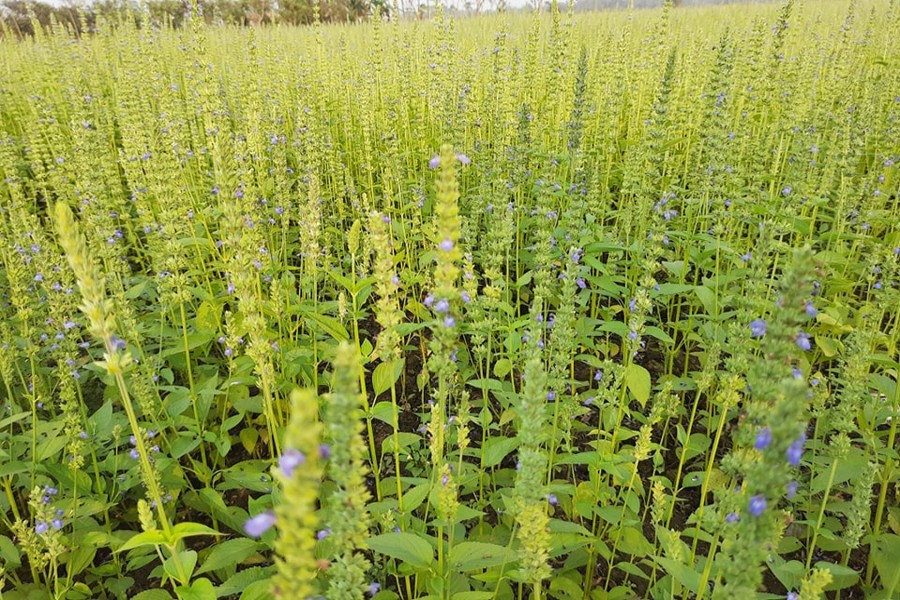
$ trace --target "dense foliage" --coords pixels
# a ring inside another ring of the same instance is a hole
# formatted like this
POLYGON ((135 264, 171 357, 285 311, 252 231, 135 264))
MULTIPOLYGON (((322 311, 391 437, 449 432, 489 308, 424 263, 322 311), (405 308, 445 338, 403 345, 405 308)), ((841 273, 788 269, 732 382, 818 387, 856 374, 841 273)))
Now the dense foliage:
POLYGON ((196 19, 180 30, 99 21, 96 35, 74 38, 60 30, 24 40, 0 39, 0 395, 0 589, 4 598, 342 598, 803 598, 896 598, 900 590, 900 523, 897 419, 900 414, 900 173, 900 6, 895 0, 788 2, 782 5, 608 13, 486 17, 303 28, 210 28, 196 19))

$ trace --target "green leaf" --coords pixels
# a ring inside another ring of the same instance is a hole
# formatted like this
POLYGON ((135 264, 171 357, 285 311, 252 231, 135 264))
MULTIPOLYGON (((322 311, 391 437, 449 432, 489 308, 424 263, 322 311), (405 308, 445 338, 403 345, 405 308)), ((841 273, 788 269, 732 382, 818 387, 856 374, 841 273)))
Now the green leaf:
POLYGON ((273 598, 271 582, 268 579, 255 582, 247 586, 240 596, 240 600, 265 600, 273 598))
POLYGON ((640 365, 632 364, 626 369, 625 376, 625 381, 626 385, 641 405, 642 409, 649 399, 651 388, 651 377, 649 371, 640 365))
POLYGON ((516 559, 516 553, 506 547, 494 544, 478 542, 463 542, 454 546, 449 555, 450 565, 459 571, 468 571, 484 569, 512 562, 516 559))
POLYGON ((840 342, 834 339, 825 337, 817 334, 814 339, 817 347, 821 350, 824 356, 828 358, 832 358, 839 354, 842 346, 840 342))
POLYGON ((263 581, 267 583, 271 576, 271 569, 266 569, 259 567, 253 567, 239 572, 228 579, 218 587, 216 591, 219 598, 239 594, 249 587, 252 583, 263 581))
POLYGON ((303 315, 304 319, 311 322, 316 325, 337 341, 348 341, 351 337, 340 321, 332 317, 304 310, 303 315))
POLYGON ((175 556, 171 556, 166 559, 163 564, 163 569, 170 578, 176 581, 189 582, 192 574, 196 565, 198 556, 196 551, 190 550, 183 550, 177 554, 180 561, 181 565, 186 581, 182 581, 178 566, 175 561, 175 556))
POLYGON ((889 534, 884 534, 875 542, 872 558, 881 580, 882 588, 887 592, 889 597, 893 597, 894 592, 900 589, 900 568, 896 567, 900 564, 900 536, 889 534))
POLYGON ((165 545, 167 541, 163 532, 157 529, 153 529, 145 532, 140 533, 130 538, 116 550, 119 552, 124 552, 141 546, 150 545, 156 546, 159 545, 165 545))
POLYGON ((259 431, 254 427, 246 427, 240 431, 239 437, 242 444, 248 453, 253 453, 259 440, 259 431))
POLYGON ((229 567, 238 565, 257 550, 259 546, 258 542, 247 538, 238 538, 223 542, 215 546, 206 558, 201 566, 196 572, 197 575, 229 567))
POLYGON ((625 527, 619 531, 619 548, 622 552, 637 557, 642 557, 652 553, 654 549, 652 544, 646 539, 641 531, 633 527, 625 527))
POLYGON ((161 589, 151 589, 143 591, 132 597, 130 600, 171 600, 172 596, 165 590, 161 589))
POLYGON ((208 330, 217 331, 219 326, 220 318, 220 306, 207 301, 201 303, 197 310, 196 322, 198 330, 208 330))
POLYGON ((668 344, 674 344, 675 340, 669 335, 661 329, 657 327, 653 326, 648 326, 644 328, 646 334, 668 344))
POLYGON ((485 468, 491 468, 496 466, 519 444, 516 438, 493 437, 488 439, 482 448, 482 466, 485 468))
POLYGON ((824 588, 829 591, 845 589, 855 585, 859 578, 859 573, 851 568, 842 565, 821 561, 815 564, 816 568, 829 571, 832 576, 832 582, 824 588))
POLYGON ((661 557, 654 557, 654 560, 668 573, 672 575, 675 579, 689 590, 695 594, 698 594, 701 581, 701 574, 682 563, 669 558, 661 557))
POLYGON ((497 378, 502 379, 512 370, 512 364, 510 360, 505 358, 499 360, 494 364, 493 371, 494 374, 497 378))
POLYGON ((172 536, 174 541, 193 536, 206 535, 218 536, 222 534, 207 526, 199 523, 187 522, 185 523, 180 523, 174 526, 172 536))
POLYGON ((404 359, 401 358, 381 363, 376 367, 372 375, 372 381, 373 391, 376 397, 392 388, 396 383, 402 373, 404 365, 404 359))
POLYGON ((434 560, 433 549, 429 543, 420 537, 407 532, 393 532, 372 537, 367 542, 369 549, 400 561, 416 568, 427 568, 434 560))
POLYGON ((704 308, 707 314, 711 316, 716 316, 717 311, 716 298, 716 293, 711 289, 704 286, 695 286, 694 291, 704 308))
POLYGON ((179 600, 216 600, 217 595, 213 585, 207 578, 201 578, 196 580, 189 586, 179 586, 176 590, 179 600))
POLYGON ((0 535, 0 557, 7 570, 14 571, 17 567, 21 566, 21 555, 16 545, 6 536, 0 535))

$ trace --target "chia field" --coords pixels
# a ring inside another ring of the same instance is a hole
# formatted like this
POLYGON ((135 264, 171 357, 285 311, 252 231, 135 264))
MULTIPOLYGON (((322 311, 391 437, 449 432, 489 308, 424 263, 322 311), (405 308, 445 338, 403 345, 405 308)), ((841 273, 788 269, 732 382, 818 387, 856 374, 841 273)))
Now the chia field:
POLYGON ((356 24, 242 27, 206 24, 193 1, 183 27, 139 12, 100 19, 91 27, 36 26, 33 37, 0 27, 0 600, 428 599, 433 600, 899 599, 900 589, 900 6, 899 0, 788 0, 778 3, 577 13, 569 6, 468 17, 436 7, 422 18, 373 17, 356 24))

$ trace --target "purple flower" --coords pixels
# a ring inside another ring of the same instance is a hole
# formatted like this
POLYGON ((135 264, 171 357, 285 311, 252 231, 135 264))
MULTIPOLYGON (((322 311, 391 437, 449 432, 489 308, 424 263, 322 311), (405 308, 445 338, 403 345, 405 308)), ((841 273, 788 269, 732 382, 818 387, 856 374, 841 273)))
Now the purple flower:
POLYGON ((257 538, 261 536, 273 526, 277 520, 275 514, 271 511, 267 511, 254 516, 244 523, 244 530, 247 535, 251 537, 257 538))
POLYGON ((331 532, 331 528, 327 528, 317 532, 316 536, 317 540, 321 540, 329 536, 331 532))
POLYGON ((750 322, 751 333, 751 337, 756 338, 762 337, 766 334, 767 328, 767 322, 763 319, 758 319, 750 322))
POLYGON ((467 156, 464 154, 460 153, 456 153, 456 157, 463 165, 467 165, 471 163, 471 159, 467 156))
POLYGON ((551 390, 546 395, 546 399, 549 401, 554 401, 556 397, 556 392, 551 390))
POLYGON ((440 249, 445 252, 450 252, 454 247, 454 242, 450 238, 446 238, 440 242, 440 249))
POLYGON ((758 518, 764 511, 767 507, 767 500, 763 494, 752 496, 749 502, 748 507, 750 514, 758 518))
POLYGON ((452 316, 448 315, 444 318, 444 327, 449 328, 453 328, 456 324, 455 320, 452 316))
POLYGON ((580 277, 576 279, 576 282, 577 286, 581 289, 585 289, 586 288, 586 284, 584 279, 580 277))
POLYGON ((331 450, 330 445, 324 443, 319 446, 319 455, 321 459, 326 460, 331 457, 331 450))
POLYGON ((800 597, 798 593, 792 591, 787 594, 786 599, 787 600, 800 600, 800 597))
POLYGON ((45 494, 52 496, 58 494, 58 489, 53 487, 47 486, 45 486, 44 489, 45 494))
POLYGON ((787 484, 786 489, 786 497, 789 501, 795 497, 799 485, 797 481, 792 481, 787 484))
POLYGON ((724 520, 728 523, 734 523, 739 522, 740 518, 738 514, 734 512, 730 512, 732 513, 727 514, 724 520))
POLYGON ((807 301, 805 306, 805 310, 806 314, 812 317, 815 317, 818 313, 813 304, 811 301, 807 301))
POLYGON ((51 524, 55 530, 59 530, 63 528, 64 524, 63 520, 59 518, 54 518, 51 522, 51 524))
POLYGON ((279 458, 279 467, 283 475, 287 478, 291 478, 296 468, 303 464, 305 461, 305 456, 299 451, 295 449, 287 449, 279 458))
POLYGON ((792 188, 789 184, 783 188, 782 193, 785 196, 789 196, 792 192, 792 188))
POLYGON ((48 531, 49 526, 46 522, 42 521, 38 521, 35 526, 35 534, 42 535, 48 531))
POLYGON ((428 164, 429 168, 435 169, 436 168, 440 165, 441 160, 439 155, 435 154, 430 160, 428 164))
POLYGON ((796 343, 799 348, 804 351, 808 351, 811 349, 810 336, 802 331, 796 336, 796 343))
POLYGON ((551 493, 545 496, 547 500, 550 505, 554 506, 558 504, 558 499, 556 495, 551 493))
POLYGON ((139 451, 135 448, 134 448, 130 450, 129 454, 131 458, 137 460, 140 456, 139 451))
POLYGON ((369 585, 368 590, 369 595, 372 596, 376 595, 380 590, 381 586, 378 582, 374 582, 369 585))
POLYGON ((430 293, 425 297, 423 303, 426 307, 431 308, 435 300, 434 295, 430 293))
POLYGON ((770 427, 762 427, 757 431, 756 439, 754 444, 754 448, 761 451, 768 447, 771 443, 772 439, 772 435, 770 427))
POLYGON ((461 291, 460 296, 462 301, 467 304, 471 302, 471 295, 466 291, 461 291))
POLYGON ((440 299, 434 306, 434 310, 439 313, 445 313, 449 312, 450 308, 449 301, 446 299, 440 299))
POLYGON ((786 454, 788 462, 791 466, 799 466, 803 451, 803 447, 807 438, 804 433, 803 435, 791 444, 786 451, 786 454))

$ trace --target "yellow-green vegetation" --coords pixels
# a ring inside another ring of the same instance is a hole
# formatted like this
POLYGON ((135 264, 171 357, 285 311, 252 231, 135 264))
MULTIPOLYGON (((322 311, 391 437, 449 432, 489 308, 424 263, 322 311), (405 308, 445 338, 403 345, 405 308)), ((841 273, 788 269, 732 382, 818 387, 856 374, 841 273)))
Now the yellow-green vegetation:
POLYGON ((897 424, 900 408, 900 1, 788 1, 776 4, 579 14, 555 4, 543 13, 453 18, 436 8, 427 20, 377 20, 350 26, 230 28, 190 19, 179 29, 128 12, 71 36, 63 27, 0 39, 0 592, 3 599, 425 598, 454 600, 691 598, 728 599, 896 598, 900 591, 900 522, 897 424))

